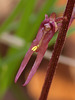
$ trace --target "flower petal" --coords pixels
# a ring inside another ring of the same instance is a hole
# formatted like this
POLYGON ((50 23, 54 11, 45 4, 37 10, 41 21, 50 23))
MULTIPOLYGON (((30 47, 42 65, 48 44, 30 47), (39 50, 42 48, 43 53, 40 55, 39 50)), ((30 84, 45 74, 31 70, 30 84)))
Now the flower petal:
POLYGON ((43 27, 41 27, 38 32, 36 38, 37 41, 39 42, 41 39, 43 35, 43 27))
POLYGON ((37 69, 39 66, 42 60, 48 46, 47 44, 46 47, 45 45, 43 49, 41 45, 39 52, 38 50, 38 52, 37 57, 34 64, 32 68, 26 81, 23 85, 24 86, 28 84, 35 73, 36 73, 37 69))
POLYGON ((45 19, 48 19, 48 15, 46 13, 45 15, 45 19))
POLYGON ((53 13, 50 15, 50 20, 53 21, 55 21, 56 15, 57 14, 53 13))
POLYGON ((37 41, 35 40, 34 40, 31 46, 25 56, 22 62, 18 72, 15 78, 15 83, 16 83, 21 74, 25 68, 30 58, 33 53, 33 51, 31 50, 34 45, 37 45, 37 41))

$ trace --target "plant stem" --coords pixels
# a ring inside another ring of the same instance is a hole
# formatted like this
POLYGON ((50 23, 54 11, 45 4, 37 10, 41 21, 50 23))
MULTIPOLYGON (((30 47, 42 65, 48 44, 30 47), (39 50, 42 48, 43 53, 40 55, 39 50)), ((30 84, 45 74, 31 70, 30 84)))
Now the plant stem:
POLYGON ((66 35, 68 28, 72 13, 75 1, 75 0, 68 0, 68 1, 63 17, 65 19, 63 19, 61 28, 60 28, 58 36, 56 42, 52 56, 49 63, 46 76, 44 84, 42 90, 41 95, 39 99, 40 100, 47 100, 47 96, 48 96, 49 89, 51 85, 54 74, 57 64, 61 51, 65 40, 66 35))

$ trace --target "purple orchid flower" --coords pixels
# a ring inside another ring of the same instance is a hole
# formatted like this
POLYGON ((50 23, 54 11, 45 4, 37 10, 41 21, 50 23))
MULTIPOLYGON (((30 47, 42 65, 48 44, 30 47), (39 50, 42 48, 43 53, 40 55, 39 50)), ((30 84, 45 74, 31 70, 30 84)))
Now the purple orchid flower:
POLYGON ((15 79, 15 83, 16 83, 21 74, 25 68, 30 58, 34 52, 37 52, 37 57, 32 68, 26 81, 23 85, 24 86, 28 84, 33 76, 37 70, 41 62, 46 51, 48 47, 48 44, 51 39, 55 33, 59 28, 60 25, 59 25, 63 18, 62 17, 58 18, 56 18, 56 14, 54 13, 52 13, 48 19, 48 15, 45 15, 45 19, 41 24, 37 35, 35 39, 35 41, 34 39, 30 47, 23 60, 19 70, 17 74, 15 79))

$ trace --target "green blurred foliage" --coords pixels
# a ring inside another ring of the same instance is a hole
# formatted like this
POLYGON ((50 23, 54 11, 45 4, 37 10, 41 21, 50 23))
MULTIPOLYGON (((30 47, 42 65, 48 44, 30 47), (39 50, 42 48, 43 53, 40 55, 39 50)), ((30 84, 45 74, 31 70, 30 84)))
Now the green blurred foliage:
MULTIPOLYGON (((34 38, 35 37, 41 22, 44 20, 44 15, 46 14, 50 15, 50 13, 55 12, 58 14, 62 11, 64 11, 64 7, 58 8, 56 8, 55 4, 57 0, 47 0, 40 6, 38 11, 36 13, 36 6, 38 2, 38 0, 20 0, 19 4, 16 7, 11 14, 5 21, 1 26, 0 29, 0 36, 3 32, 7 32, 11 33, 11 31, 13 31, 15 36, 19 37, 25 40, 25 46, 22 48, 18 49, 12 48, 10 47, 5 57, 0 57, 0 97, 2 97, 2 96, 8 88, 12 82, 13 83, 14 83, 14 79, 17 69, 18 69, 21 62, 21 60, 22 60, 30 45, 28 44, 31 43, 34 38)), ((55 43, 57 36, 57 34, 55 34, 49 45, 51 45, 55 43)), ((68 35, 71 35, 72 32, 75 31, 74 27, 71 27, 68 32, 68 35)))

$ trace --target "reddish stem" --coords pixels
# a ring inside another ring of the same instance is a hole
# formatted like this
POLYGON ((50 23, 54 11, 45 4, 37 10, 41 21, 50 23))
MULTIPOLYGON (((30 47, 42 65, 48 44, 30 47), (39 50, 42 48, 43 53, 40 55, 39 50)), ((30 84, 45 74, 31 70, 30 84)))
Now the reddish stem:
POLYGON ((75 0, 68 0, 68 2, 64 13, 63 18, 64 18, 62 22, 62 25, 59 31, 58 38, 57 38, 53 53, 49 63, 46 76, 44 84, 42 90, 41 95, 39 99, 40 100, 47 100, 47 96, 49 91, 49 89, 51 85, 54 74, 57 64, 61 51, 65 40, 66 35, 68 28, 72 13, 75 1, 75 0))

